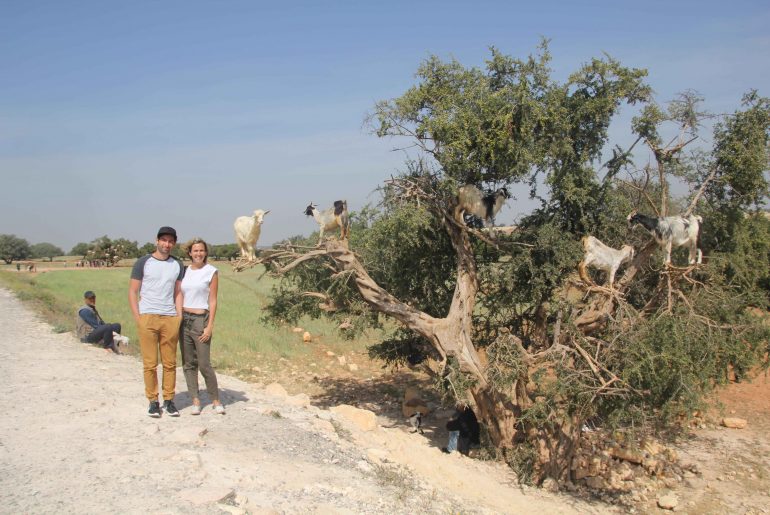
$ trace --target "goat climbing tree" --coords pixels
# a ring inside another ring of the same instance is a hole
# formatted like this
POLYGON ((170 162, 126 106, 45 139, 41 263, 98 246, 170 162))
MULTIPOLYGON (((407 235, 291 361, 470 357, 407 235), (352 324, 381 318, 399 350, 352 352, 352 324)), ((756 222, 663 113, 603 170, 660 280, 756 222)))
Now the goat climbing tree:
POLYGON ((697 134, 700 99, 693 93, 684 94, 665 109, 653 103, 643 70, 626 68, 611 58, 591 60, 561 84, 550 76, 548 48, 545 42, 535 55, 520 61, 493 50, 484 70, 430 58, 418 69, 418 84, 397 99, 378 103, 369 121, 378 136, 405 138, 420 152, 403 173, 382 185, 382 205, 356 212, 350 241, 327 240, 313 249, 290 242, 262 255, 272 271, 284 277, 267 308, 270 318, 285 320, 307 313, 335 318, 346 325, 348 333, 381 323, 380 314, 400 322, 398 329, 370 351, 389 362, 421 363, 451 397, 473 404, 493 446, 499 448, 523 478, 569 480, 571 457, 585 420, 612 428, 671 420, 689 412, 723 376, 728 364, 745 370, 755 365, 767 347, 767 332, 746 308, 768 306, 770 226, 765 218, 745 215, 767 198, 769 103, 754 92, 745 96, 743 109, 715 124, 714 149, 684 155, 697 134), (705 218, 704 230, 726 235, 724 240, 705 240, 706 264, 700 267, 663 268, 652 258, 658 248, 648 235, 627 229, 624 218, 633 207, 662 215, 681 202, 684 211, 696 209, 705 218), (502 236, 470 229, 452 216, 458 186, 469 183, 490 189, 502 186, 529 185, 531 197, 541 198, 541 207, 521 219, 516 231, 502 236), (619 280, 615 293, 581 286, 573 273, 580 258, 580 237, 590 233, 611 244, 632 243, 641 250, 619 280), (623 104, 642 106, 632 128, 638 140, 627 149, 616 147, 602 165, 611 120, 623 104), (647 145, 657 161, 639 170, 633 165, 633 150, 640 141, 647 145), (685 199, 671 198, 668 185, 672 177, 691 187, 685 199), (669 126, 675 129, 671 144, 662 143, 669 126))

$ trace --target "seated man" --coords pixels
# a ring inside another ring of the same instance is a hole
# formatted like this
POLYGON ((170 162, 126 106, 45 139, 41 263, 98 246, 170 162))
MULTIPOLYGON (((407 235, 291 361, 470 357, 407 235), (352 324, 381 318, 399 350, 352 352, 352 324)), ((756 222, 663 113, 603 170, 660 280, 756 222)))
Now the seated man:
POLYGON ((95 293, 89 290, 84 293, 84 299, 85 303, 78 311, 76 322, 77 335, 81 342, 99 344, 105 349, 118 353, 116 339, 124 343, 128 343, 128 339, 124 337, 120 336, 121 329, 121 325, 117 323, 108 324, 103 321, 95 307, 96 298, 95 293))

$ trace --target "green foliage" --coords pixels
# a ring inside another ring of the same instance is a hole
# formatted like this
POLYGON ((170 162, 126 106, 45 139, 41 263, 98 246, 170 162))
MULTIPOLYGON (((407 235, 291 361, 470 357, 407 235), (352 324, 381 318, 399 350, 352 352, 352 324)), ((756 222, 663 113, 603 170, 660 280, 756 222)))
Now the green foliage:
POLYGON ((85 257, 90 247, 89 243, 81 242, 75 245, 70 251, 68 255, 73 256, 81 256, 85 257))
POLYGON ((232 244, 210 245, 209 248, 209 258, 215 260, 228 260, 237 258, 240 254, 239 246, 233 242, 232 244))
POLYGON ((60 256, 64 254, 63 250, 53 244, 44 242, 45 243, 41 243, 35 244, 30 247, 31 257, 40 259, 47 258, 51 261, 53 260, 53 257, 60 256))
POLYGON ((434 388, 441 394, 443 402, 447 404, 453 404, 460 400, 469 398, 470 390, 477 384, 477 380, 472 376, 462 370, 457 358, 453 357, 449 357, 442 375, 434 377, 434 388))
POLYGON ((26 259, 31 256, 31 249, 27 240, 18 237, 14 235, 4 234, 0 234, 0 257, 6 264, 10 264, 15 260, 19 260, 26 259))

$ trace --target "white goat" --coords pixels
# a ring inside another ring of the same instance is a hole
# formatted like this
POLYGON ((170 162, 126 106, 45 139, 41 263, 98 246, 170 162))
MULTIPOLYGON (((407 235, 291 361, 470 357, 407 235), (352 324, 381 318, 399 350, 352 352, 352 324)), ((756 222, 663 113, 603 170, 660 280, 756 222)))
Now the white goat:
POLYGON ((237 218, 234 223, 234 229, 237 243, 240 249, 241 255, 241 259, 246 259, 250 262, 256 261, 255 248, 260 235, 264 216, 271 211, 255 210, 252 216, 242 216, 237 218))
POLYGON ((635 252, 632 246, 628 245, 624 245, 621 249, 617 250, 606 245, 598 239, 592 236, 586 236, 582 238, 582 243, 585 253, 584 258, 578 266, 579 274, 582 280, 587 284, 591 285, 595 284, 591 280, 586 270, 587 265, 607 272, 609 289, 613 289, 615 275, 620 266, 634 257, 635 252))
POLYGON ((702 258, 702 251, 696 246, 702 221, 702 217, 692 214, 688 217, 674 216, 655 218, 632 211, 627 218, 629 225, 641 224, 650 232, 656 241, 665 251, 664 265, 670 265, 672 247, 687 247, 689 252, 689 264, 701 264, 702 258))
POLYGON ((322 242, 324 231, 340 227, 340 241, 349 237, 349 217, 347 208, 347 204, 345 200, 338 200, 334 202, 334 207, 321 211, 311 202, 303 213, 308 216, 312 216, 319 225, 319 244, 322 242))
POLYGON ((505 202, 511 196, 505 187, 501 187, 493 193, 484 196, 479 188, 472 184, 468 184, 459 188, 454 214, 455 220, 459 223, 465 223, 465 216, 471 215, 483 220, 485 226, 494 225, 494 218, 500 210, 505 202))

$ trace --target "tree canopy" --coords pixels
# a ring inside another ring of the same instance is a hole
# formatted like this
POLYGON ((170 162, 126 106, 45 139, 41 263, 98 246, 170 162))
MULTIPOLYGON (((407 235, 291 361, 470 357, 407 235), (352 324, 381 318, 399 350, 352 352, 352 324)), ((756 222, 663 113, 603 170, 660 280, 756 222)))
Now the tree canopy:
POLYGON ((20 238, 14 235, 4 234, 0 234, 0 257, 6 264, 10 264, 15 260, 20 260, 29 258, 31 255, 30 245, 26 239, 20 238))
POLYGON ((35 244, 30 247, 31 256, 35 258, 47 258, 52 262, 53 257, 60 256, 64 255, 64 251, 60 248, 50 243, 44 242, 42 243, 35 244))

